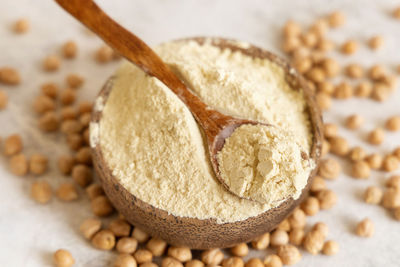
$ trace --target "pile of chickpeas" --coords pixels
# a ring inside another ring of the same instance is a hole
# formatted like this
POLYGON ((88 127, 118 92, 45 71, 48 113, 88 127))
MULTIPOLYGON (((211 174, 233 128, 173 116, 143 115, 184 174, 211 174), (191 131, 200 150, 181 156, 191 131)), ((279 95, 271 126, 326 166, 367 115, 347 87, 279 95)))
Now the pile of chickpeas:
MULTIPOLYGON (((342 172, 341 164, 333 157, 324 157, 319 167, 318 175, 314 178, 309 195, 300 206, 273 231, 262 235, 248 244, 242 243, 226 250, 216 248, 202 251, 196 260, 192 250, 186 247, 175 247, 156 237, 152 237, 140 229, 129 224, 122 215, 115 216, 115 210, 105 194, 100 184, 94 181, 92 162, 89 144, 89 125, 93 103, 86 101, 77 102, 79 90, 84 84, 85 79, 77 73, 69 73, 65 78, 63 89, 55 83, 48 82, 41 85, 38 96, 33 100, 32 108, 38 117, 37 127, 45 133, 59 132, 63 135, 71 153, 60 156, 56 161, 60 174, 72 177, 72 181, 63 183, 54 190, 50 184, 44 180, 36 179, 31 186, 31 196, 38 204, 48 204, 52 199, 54 193, 58 200, 65 202, 78 201, 81 197, 79 187, 83 188, 86 196, 91 202, 93 217, 88 218, 81 223, 79 230, 84 240, 90 242, 93 247, 100 250, 115 250, 118 255, 114 263, 115 267, 172 267, 197 267, 212 266, 235 267, 280 267, 284 265, 293 265, 302 259, 299 247, 311 254, 335 255, 339 250, 339 243, 328 238, 329 230, 327 225, 321 221, 316 223, 306 232, 307 216, 313 216, 323 210, 330 210, 337 203, 337 194, 326 187, 326 180, 336 180, 342 172), (250 249, 257 250, 274 249, 275 253, 266 255, 264 259, 252 258, 245 262, 243 258, 249 254, 250 249), (105 226, 102 218, 112 216, 117 217, 105 226)), ((317 103, 324 112, 332 107, 332 99, 347 99, 352 97, 367 98, 377 101, 385 101, 395 89, 397 78, 384 67, 378 64, 367 69, 356 63, 341 68, 337 60, 326 55, 336 48, 345 55, 355 54, 361 44, 356 40, 349 40, 339 46, 325 36, 330 28, 337 28, 345 25, 346 17, 342 12, 334 12, 326 16, 318 19, 306 31, 295 21, 288 21, 283 28, 283 49, 288 55, 294 67, 306 77, 309 87, 315 91, 317 103), (356 80, 367 77, 355 86, 345 81, 334 84, 330 79, 340 77, 341 73, 349 79, 356 80)), ((338 125, 331 123, 324 123, 323 157, 329 153, 348 160, 352 165, 350 175, 356 179, 368 179, 371 175, 371 170, 378 170, 390 173, 400 167, 400 147, 394 149, 392 153, 385 155, 374 153, 369 154, 361 146, 351 147, 345 138, 338 134, 338 125)), ((3 145, 3 154, 9 158, 10 171, 17 176, 33 175, 40 176, 48 170, 49 157, 40 153, 26 155, 22 138, 20 134, 13 134, 5 138, 3 145)), ((367 187, 364 194, 365 203, 373 205, 381 205, 392 212, 394 218, 400 221, 400 175, 392 175, 386 181, 386 189, 375 186, 367 187)), ((64 43, 60 49, 60 55, 49 55, 42 62, 43 72, 58 72, 63 60, 72 60, 78 55, 79 49, 77 43, 71 40, 64 43)), ((366 141, 375 146, 382 144, 386 131, 400 131, 400 114, 395 114, 387 119, 383 128, 378 127, 368 134, 366 141)), ((0 66, 0 83, 9 86, 17 86, 23 82, 17 69, 9 66, 0 66)), ((54 254, 55 267, 68 267, 76 264, 72 255, 67 249, 58 249, 54 254)), ((120 58, 110 47, 102 46, 94 53, 94 59, 100 64, 104 64, 120 58)), ((366 217, 355 226, 354 233, 361 237, 371 237, 374 233, 374 223, 366 217)), ((361 129, 365 119, 356 113, 346 118, 343 126, 351 130, 361 129)), ((25 34, 30 28, 29 20, 23 18, 15 22, 12 29, 16 34, 25 34)), ((366 44, 372 50, 382 49, 385 39, 379 35, 371 37, 366 44)), ((0 110, 7 107, 8 97, 6 91, 0 89, 0 110)), ((393 17, 400 20, 400 7, 393 11, 393 17)), ((400 65, 394 69, 400 74, 400 65)))

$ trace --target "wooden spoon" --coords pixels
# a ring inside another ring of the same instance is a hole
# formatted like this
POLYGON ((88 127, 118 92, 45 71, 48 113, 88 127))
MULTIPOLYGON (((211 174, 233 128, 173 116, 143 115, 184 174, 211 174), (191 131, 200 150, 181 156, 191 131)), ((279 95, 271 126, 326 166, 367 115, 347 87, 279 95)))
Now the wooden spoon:
POLYGON ((250 120, 240 119, 225 115, 211 108, 201 101, 199 97, 192 93, 188 88, 171 70, 159 57, 152 49, 136 36, 121 26, 111 18, 91 0, 55 0, 57 3, 106 42, 111 47, 121 55, 139 67, 146 73, 157 78, 161 81, 183 101, 190 110, 196 120, 202 128, 207 138, 209 153, 214 171, 217 178, 224 186, 227 190, 236 195, 223 180, 220 174, 217 153, 223 148, 225 141, 234 131, 234 130, 242 125, 247 124, 271 126, 270 125, 250 120))

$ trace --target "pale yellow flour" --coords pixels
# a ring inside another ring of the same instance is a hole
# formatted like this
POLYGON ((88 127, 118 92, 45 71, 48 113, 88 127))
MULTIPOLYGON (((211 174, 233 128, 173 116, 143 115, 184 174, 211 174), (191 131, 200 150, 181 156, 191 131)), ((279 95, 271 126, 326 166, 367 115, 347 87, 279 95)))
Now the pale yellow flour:
POLYGON ((298 198, 307 183, 308 177, 314 165, 312 161, 307 158, 302 158, 302 149, 294 140, 294 135, 290 132, 284 131, 276 127, 261 125, 252 125, 249 124, 238 127, 226 141, 222 149, 217 155, 221 177, 232 192, 241 197, 272 205, 281 201, 289 197, 298 198))
MULTIPOLYGON (((129 63, 124 63, 117 72, 112 91, 104 108, 103 117, 97 131, 100 135, 99 141, 106 160, 113 173, 125 188, 142 200, 156 207, 178 216, 184 216, 202 219, 214 218, 220 223, 242 220, 259 214, 279 204, 279 202, 263 204, 239 198, 226 191, 216 179, 212 170, 201 130, 188 109, 170 90, 159 81, 146 75, 136 67, 129 63)), ((176 42, 161 45, 155 49, 163 59, 174 68, 201 98, 209 105, 224 113, 244 118, 268 122, 288 131, 296 133, 294 139, 308 154, 311 144, 310 124, 302 94, 291 89, 284 79, 284 73, 281 68, 267 60, 253 59, 240 53, 233 53, 229 50, 221 50, 209 44, 201 45, 194 42, 176 42)))

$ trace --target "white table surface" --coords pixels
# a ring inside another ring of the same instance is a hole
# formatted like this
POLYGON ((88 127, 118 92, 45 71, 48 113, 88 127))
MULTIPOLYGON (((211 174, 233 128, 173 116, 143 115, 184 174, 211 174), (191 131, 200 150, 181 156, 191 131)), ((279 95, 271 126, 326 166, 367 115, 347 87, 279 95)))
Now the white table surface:
MULTIPOLYGON (((377 53, 370 52, 363 44, 357 55, 341 59, 342 63, 359 62, 368 65, 377 62, 392 66, 400 61, 400 22, 390 18, 388 14, 399 1, 383 1, 339 0, 331 1, 289 0, 261 1, 209 0, 198 1, 158 0, 98 0, 100 4, 115 18, 150 44, 187 36, 222 36, 245 40, 279 53, 279 36, 281 25, 290 17, 307 24, 318 16, 337 9, 345 11, 349 22, 342 28, 331 32, 331 38, 339 42, 351 37, 363 42, 373 34, 382 34, 385 38, 385 48, 377 53)), ((51 1, 15 0, 0 0, 0 65, 10 65, 20 69, 24 83, 14 89, 1 85, 9 94, 10 101, 8 109, 0 112, 0 137, 16 132, 22 134, 26 145, 25 152, 40 151, 52 157, 64 153, 68 150, 59 136, 43 134, 36 129, 36 118, 31 109, 32 98, 38 94, 39 85, 45 81, 51 80, 62 84, 66 73, 77 72, 85 76, 86 82, 80 93, 83 98, 92 99, 108 76, 116 67, 116 62, 100 67, 93 60, 93 50, 101 44, 99 40, 85 33, 82 27, 51 1), (69 38, 78 41, 80 51, 78 59, 63 63, 60 71, 53 74, 43 73, 40 68, 41 61, 46 55, 59 52, 60 45, 69 38), (32 28, 26 35, 15 35, 10 31, 11 23, 20 17, 30 18, 32 28)), ((88 201, 84 199, 76 203, 66 204, 53 200, 51 204, 42 206, 34 203, 29 197, 29 189, 34 177, 15 177, 9 173, 6 159, 0 156, 0 266, 52 266, 52 253, 59 248, 65 248, 71 251, 77 262, 76 266, 110 266, 116 254, 94 250, 78 233, 79 224, 91 214, 88 201)), ((339 195, 338 204, 330 211, 323 211, 309 220, 310 222, 323 221, 329 225, 330 231, 328 238, 337 240, 342 248, 335 257, 312 256, 303 250, 303 259, 297 266, 400 266, 400 223, 395 221, 386 210, 378 206, 367 206, 361 199, 364 188, 370 185, 382 185, 387 174, 375 172, 368 181, 355 180, 343 174, 338 180, 327 184, 339 195), (376 232, 373 238, 363 239, 354 235, 355 223, 367 216, 375 222, 376 232)), ((327 114, 326 121, 333 121, 342 124, 344 117, 355 112, 367 118, 367 122, 361 131, 351 132, 341 128, 339 132, 355 145, 362 145, 370 151, 388 152, 396 145, 400 145, 400 133, 388 134, 383 145, 378 148, 369 147, 364 141, 366 133, 373 128, 381 125, 388 116, 400 113, 400 94, 398 90, 384 105, 367 100, 351 100, 343 102, 335 102, 334 108, 327 114)), ((66 179, 57 173, 55 163, 51 161, 51 170, 43 177, 55 187, 66 179)), ((263 256, 267 253, 263 251, 251 255, 263 256)), ((346 164, 344 172, 349 172, 346 164)))

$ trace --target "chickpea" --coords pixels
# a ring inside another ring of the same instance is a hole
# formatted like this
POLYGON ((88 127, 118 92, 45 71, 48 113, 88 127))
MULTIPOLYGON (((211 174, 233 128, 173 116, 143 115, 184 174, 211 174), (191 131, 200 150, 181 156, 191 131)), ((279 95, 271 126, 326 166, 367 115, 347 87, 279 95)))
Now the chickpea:
POLYGON ((291 227, 290 223, 287 217, 286 219, 285 219, 282 221, 281 222, 277 227, 276 229, 282 230, 288 232, 290 231, 291 227))
POLYGON ((80 123, 79 121, 70 119, 71 120, 66 120, 62 122, 61 127, 61 132, 65 134, 72 134, 79 133, 81 132, 83 127, 80 123))
POLYGON ((382 36, 378 35, 371 37, 368 41, 368 45, 372 50, 376 50, 381 48, 384 43, 384 40, 382 36))
POLYGON ((288 245, 279 246, 277 250, 277 254, 280 258, 283 264, 288 265, 293 265, 300 261, 301 259, 301 255, 299 251, 295 246, 291 245, 288 244, 288 245))
POLYGON ((56 196, 61 200, 67 202, 73 201, 78 199, 79 197, 78 192, 74 184, 70 183, 62 183, 58 188, 56 192, 56 196))
POLYGON ((381 168, 383 163, 383 159, 381 155, 376 153, 370 155, 365 158, 366 161, 369 165, 371 169, 379 169, 381 168))
POLYGON ((71 254, 68 250, 63 249, 59 249, 53 254, 53 258, 54 262, 57 267, 69 267, 74 265, 75 261, 71 254))
POLYGON ((255 239, 251 242, 253 248, 258 250, 262 250, 267 248, 269 246, 270 240, 270 234, 268 233, 266 233, 262 235, 255 239))
POLYGON ((366 218, 365 219, 358 223, 357 227, 356 228, 356 234, 361 237, 370 237, 373 235, 375 231, 373 222, 370 219, 366 218))
POLYGON ((51 56, 46 57, 43 62, 43 69, 48 72, 52 72, 57 71, 60 67, 61 62, 58 56, 54 55, 49 55, 51 56))
MULTIPOLYGON (((204 263, 201 261, 196 259, 192 259, 194 260, 191 260, 185 263, 185 267, 204 267, 204 263)), ((241 267, 243 266, 239 266, 237 267, 241 267)), ((232 267, 234 267, 233 265, 232 267)))
POLYGON ((322 143, 321 153, 321 157, 325 156, 326 155, 330 152, 330 144, 325 138, 322 143))
POLYGON ((190 248, 186 247, 178 247, 171 246, 168 250, 168 256, 172 257, 181 262, 186 262, 192 259, 192 254, 190 248))
POLYGON ((369 178, 370 174, 370 168, 368 163, 364 161, 357 161, 353 163, 352 166, 351 174, 354 178, 363 179, 369 178))
POLYGON ((336 124, 330 123, 326 123, 323 125, 323 129, 324 135, 326 138, 331 138, 337 136, 338 128, 336 124))
POLYGON ((8 95, 5 90, 0 90, 0 110, 2 110, 6 108, 8 104, 8 95))
POLYGON ((336 60, 332 58, 325 58, 321 63, 321 65, 324 70, 327 77, 330 78, 336 77, 339 74, 340 70, 340 66, 337 60, 336 60))
POLYGON ((85 187, 92 183, 93 179, 92 170, 88 167, 82 164, 77 164, 79 165, 75 165, 72 170, 72 177, 75 181, 76 183, 82 187, 85 187))
POLYGON ((385 185, 388 187, 392 187, 398 190, 400 190, 400 175, 393 175, 395 176, 391 176, 386 182, 385 185))
POLYGON ((341 166, 338 161, 332 158, 328 158, 321 161, 319 168, 319 175, 326 179, 333 180, 337 178, 341 172, 342 169, 341 166))
POLYGON ((19 72, 14 68, 6 66, 2 67, 0 67, 0 83, 3 83, 7 85, 16 85, 20 84, 21 80, 21 78, 19 72))
POLYGON ((289 234, 289 240, 290 244, 297 246, 300 246, 302 244, 305 234, 304 230, 300 228, 296 228, 292 230, 291 230, 289 234))
POLYGON ((71 156, 67 155, 62 155, 64 156, 60 156, 58 160, 58 167, 61 173, 66 175, 70 174, 75 163, 75 159, 71 156))
POLYGON ((323 253, 324 254, 329 256, 337 254, 339 250, 339 245, 336 241, 330 240, 324 243, 322 251, 323 253))
MULTIPOLYGON (((313 63, 309 57, 305 57, 307 58, 295 58, 293 61, 293 65, 297 70, 298 72, 303 74, 307 72, 311 69, 313 63)), ((288 48, 284 49, 286 50, 290 49, 288 48)))
POLYGON ((314 255, 318 254, 322 249, 324 244, 325 238, 323 234, 321 232, 317 231, 312 231, 308 233, 307 233, 304 239, 303 244, 304 248, 310 253, 314 255))
POLYGON ((31 189, 31 196, 37 203, 44 204, 48 203, 51 200, 52 196, 52 189, 49 183, 45 181, 36 181, 32 184, 31 189))
POLYGON ((166 257, 162 259, 161 263, 161 267, 183 267, 183 264, 177 260, 171 257, 166 257))
POLYGON ((112 221, 111 221, 108 228, 113 232, 116 237, 126 237, 130 236, 131 228, 131 226, 126 220, 122 219, 116 219, 112 221))
POLYGON ((307 73, 307 77, 312 81, 317 83, 322 82, 326 79, 326 76, 323 68, 319 67, 312 67, 307 73))
MULTIPOLYGON (((361 147, 357 147, 359 146, 352 148, 349 154, 349 159, 354 162, 364 160, 366 156, 366 154, 365 150, 361 147)), ((369 163, 367 161, 367 163, 369 166, 371 168, 369 163)))
POLYGON ((319 108, 323 111, 329 110, 331 108, 332 104, 331 96, 325 93, 324 93, 321 92, 316 94, 316 101, 319 108))
POLYGON ((377 64, 371 67, 368 72, 369 76, 372 80, 377 81, 383 79, 387 72, 385 68, 381 65, 377 64))
POLYGON ((84 142, 82 135, 78 133, 70 133, 69 135, 68 133, 66 138, 67 144, 71 150, 76 151, 77 151, 83 146, 84 142))
POLYGON ((359 43, 354 40, 351 40, 347 41, 342 45, 341 50, 342 53, 348 55, 354 54, 358 49, 359 45, 357 44, 359 43))
POLYGON ((329 209, 333 207, 336 203, 337 202, 337 198, 336 194, 332 191, 328 189, 323 189, 325 190, 322 190, 317 193, 317 197, 319 201, 320 207, 322 209, 329 209))
POLYGON ((40 175, 46 172, 48 165, 48 160, 46 156, 37 153, 32 155, 29 162, 29 170, 32 174, 39 175, 40 175))
POLYGON ((75 58, 78 52, 78 48, 76 43, 74 41, 70 40, 65 43, 64 44, 62 47, 62 53, 65 59, 71 59, 75 58))
POLYGON ((276 254, 273 254, 266 256, 263 262, 265 267, 282 267, 282 263, 283 264, 279 256, 275 255, 276 254))
POLYGON ((372 92, 372 88, 373 88, 371 83, 367 81, 362 81, 356 86, 355 90, 354 95, 361 98, 365 98, 370 97, 370 96, 372 92))
MULTIPOLYGON (((158 265, 156 263, 152 262, 146 262, 141 264, 140 263, 139 267, 158 267, 158 265)), ((204 267, 204 264, 203 265, 204 267)))
POLYGON ((355 114, 346 118, 345 124, 348 129, 350 129, 355 130, 360 128, 364 122, 364 118, 362 116, 355 114))
POLYGON ((66 82, 68 86, 69 87, 73 89, 77 89, 81 87, 84 83, 84 78, 78 74, 74 73, 72 73, 66 76, 66 82))
POLYGON ((383 207, 384 207, 388 209, 392 209, 400 207, 400 190, 396 189, 396 188, 391 187, 387 189, 383 195, 382 202, 383 207))
POLYGON ((136 261, 133 256, 132 256, 128 254, 120 254, 116 259, 113 266, 116 267, 137 267, 137 265, 136 261))
POLYGON ((330 145, 330 151, 335 154, 339 156, 346 156, 348 153, 350 149, 347 141, 343 137, 337 136, 338 137, 331 138, 329 139, 330 145))
POLYGON ((91 206, 93 213, 97 216, 101 217, 105 217, 110 215, 113 213, 114 209, 112 205, 106 196, 99 196, 91 200, 91 206))
POLYGON ((137 227, 136 226, 132 232, 132 234, 131 236, 135 238, 139 243, 143 243, 147 241, 149 239, 149 235, 148 234, 137 227))
POLYGON ((394 218, 398 221, 400 221, 400 206, 399 208, 395 208, 393 212, 393 214, 394 218))
POLYGON ((60 100, 61 104, 65 106, 73 104, 76 100, 76 93, 74 89, 68 88, 64 90, 63 90, 60 95, 60 100))
POLYGON ((222 262, 222 267, 244 267, 244 263, 242 258, 238 257, 229 257, 231 258, 224 259, 222 262))
POLYGON ((370 132, 367 138, 368 142, 373 145, 379 145, 383 143, 384 137, 384 130, 381 128, 377 128, 370 132))
POLYGON ((318 83, 318 92, 327 94, 328 95, 332 95, 334 91, 334 86, 331 82, 327 81, 323 81, 323 82, 318 83))
POLYGON ((326 185, 325 181, 322 177, 318 176, 315 176, 313 180, 311 185, 310 190, 312 193, 316 193, 322 190, 326 189, 326 185))
POLYGON ((302 31, 302 30, 299 24, 291 20, 290 20, 286 22, 283 28, 283 33, 285 37, 294 36, 299 36, 302 31))
POLYGON ((4 142, 4 150, 3 148, 4 155, 9 156, 15 155, 21 152, 23 148, 23 144, 21 136, 18 134, 14 134, 7 137, 4 142))
POLYGON ((53 132, 57 130, 59 126, 59 121, 58 117, 55 112, 51 111, 49 111, 45 113, 39 118, 39 128, 44 131, 47 132, 53 132))
POLYGON ((93 218, 89 218, 85 220, 84 220, 80 226, 79 230, 84 237, 89 240, 98 232, 99 232, 102 226, 102 222, 98 219, 93 218))
POLYGON ((345 71, 346 75, 350 78, 357 79, 363 77, 364 73, 364 70, 361 65, 355 63, 348 65, 345 69, 345 71))
POLYGON ((390 91, 387 85, 383 83, 379 82, 381 83, 375 83, 372 90, 371 97, 373 100, 377 101, 382 102, 388 99, 390 91))
POLYGON ((309 196, 311 197, 306 198, 306 199, 301 205, 301 207, 305 214, 309 216, 312 216, 318 213, 320 209, 318 199, 315 197, 309 196))
POLYGON ((382 166, 383 170, 387 172, 391 172, 397 170, 399 167, 400 162, 399 161, 397 157, 392 155, 387 155, 383 160, 382 166))
POLYGON ((264 267, 264 265, 262 261, 258 258, 252 258, 250 259, 246 262, 245 267, 264 267))
POLYGON ((296 208, 289 217, 288 219, 290 223, 292 229, 297 228, 304 228, 306 224, 306 216, 304 212, 304 211, 299 208, 296 208))
POLYGON ((117 242, 116 246, 116 250, 120 253, 127 254, 131 254, 135 252, 137 248, 138 244, 137 240, 131 237, 121 237, 117 242))
MULTIPOLYGON (((157 238, 154 237, 150 239, 146 245, 146 247, 153 255, 157 257, 163 255, 166 249, 167 245, 167 244, 164 240, 157 238)), ((177 259, 183 262, 185 262, 178 258, 174 257, 177 259)), ((173 255, 168 255, 171 256, 173 255)))
POLYGON ((224 255, 220 249, 216 248, 212 249, 204 250, 201 254, 201 259, 205 264, 210 265, 219 265, 222 261, 224 257, 224 255))
POLYGON ((105 63, 110 62, 113 58, 113 50, 109 47, 105 45, 103 45, 97 50, 95 54, 95 58, 98 63, 105 63))
POLYGON ((325 223, 321 222, 318 222, 314 224, 311 230, 312 231, 320 232, 325 238, 328 235, 329 229, 327 225, 325 223))
POLYGON ((30 23, 28 19, 26 18, 23 18, 19 19, 14 23, 13 28, 14 32, 18 34, 22 34, 28 32, 30 28, 30 23))
POLYGON ((296 49, 301 45, 301 42, 299 38, 294 36, 291 36, 284 40, 283 47, 282 46, 283 50, 287 53, 290 53, 294 51, 296 49))
POLYGON ((383 193, 381 189, 375 186, 371 186, 367 188, 364 193, 364 201, 369 204, 378 204, 382 201, 383 193))
POLYGON ((328 15, 328 22, 330 27, 335 28, 342 26, 345 22, 346 20, 345 16, 342 12, 338 11, 336 11, 328 15))
POLYGON ((109 230, 101 230, 95 234, 92 239, 92 243, 95 248, 102 250, 110 250, 114 248, 116 240, 114 234, 109 230))
POLYGON ((289 240, 289 237, 287 232, 282 230, 278 230, 280 229, 273 231, 270 238, 270 241, 271 245, 276 247, 279 246, 283 245, 288 244, 289 240))
POLYGON ((85 190, 90 200, 92 200, 97 197, 103 195, 105 195, 104 191, 101 185, 99 184, 94 183, 94 184, 89 185, 85 190))
POLYGON ((399 161, 400 159, 400 147, 398 147, 393 151, 392 155, 393 153, 393 156, 397 157, 399 161))
POLYGON ((249 249, 247 244, 245 243, 241 243, 231 248, 230 250, 233 255, 239 257, 243 257, 248 255, 249 249))
POLYGON ((337 98, 342 100, 351 98, 353 96, 354 92, 353 88, 350 84, 346 82, 343 82, 338 85, 338 87, 337 85, 333 94, 333 97, 337 98))
POLYGON ((76 154, 76 158, 75 156, 77 162, 83 164, 90 166, 92 165, 92 162, 91 151, 90 147, 81 147, 76 154))
POLYGON ((389 131, 399 131, 400 129, 400 116, 392 116, 386 121, 385 126, 389 131))
POLYGON ((151 262, 153 258, 153 256, 151 252, 149 250, 145 249, 138 249, 134 254, 134 256, 137 262, 138 263, 140 264, 146 262, 151 262))

